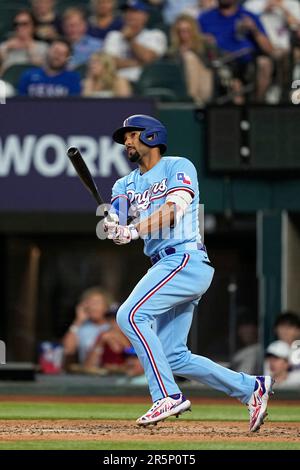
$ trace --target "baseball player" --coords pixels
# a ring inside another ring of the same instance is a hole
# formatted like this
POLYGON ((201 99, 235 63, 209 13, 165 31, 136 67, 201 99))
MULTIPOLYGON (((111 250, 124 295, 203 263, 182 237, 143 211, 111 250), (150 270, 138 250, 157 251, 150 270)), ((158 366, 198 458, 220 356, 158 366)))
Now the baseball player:
POLYGON ((119 245, 126 244, 140 238, 144 240, 144 251, 153 265, 138 283, 117 313, 117 322, 132 344, 144 368, 153 402, 151 408, 136 421, 140 425, 154 424, 173 415, 178 416, 191 408, 191 403, 182 393, 174 379, 173 374, 200 382, 222 391, 248 405, 250 416, 250 431, 257 431, 264 422, 269 396, 272 392, 272 380, 269 376, 257 377, 235 372, 189 351, 186 343, 192 320, 194 308, 211 283, 214 271, 200 236, 198 218, 199 191, 196 168, 186 157, 162 156, 167 148, 167 130, 159 120, 147 115, 132 115, 125 120, 122 127, 113 132, 113 140, 125 146, 129 161, 137 163, 138 167, 128 175, 116 181, 112 190, 112 205, 109 219, 104 219, 104 228, 109 238, 119 245), (127 226, 127 218, 129 211, 139 214, 139 219, 127 226))

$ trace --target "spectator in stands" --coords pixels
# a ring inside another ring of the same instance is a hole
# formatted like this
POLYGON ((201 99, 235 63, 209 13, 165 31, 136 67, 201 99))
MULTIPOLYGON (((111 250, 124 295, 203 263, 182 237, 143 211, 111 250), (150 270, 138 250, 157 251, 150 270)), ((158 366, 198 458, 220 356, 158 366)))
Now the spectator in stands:
POLYGON ((73 7, 66 9, 63 15, 63 27, 64 35, 71 44, 72 46, 73 52, 69 62, 69 68, 73 69, 79 66, 87 63, 92 54, 99 51, 102 47, 102 41, 87 34, 88 24, 85 13, 82 9, 73 7))
POLYGON ((170 55, 174 57, 180 57, 183 63, 187 85, 188 93, 198 105, 202 105, 210 101, 213 93, 213 72, 209 67, 210 61, 209 54, 210 50, 209 46, 204 37, 199 32, 197 23, 195 19, 188 15, 180 15, 171 28, 170 37, 170 55))
POLYGON ((44 63, 48 47, 45 42, 34 40, 35 28, 35 21, 31 12, 27 10, 20 10, 15 16, 13 23, 14 28, 14 32, 11 38, 4 42, 0 46, 0 54, 2 62, 2 66, 4 70, 13 65, 18 64, 27 64, 41 65, 44 63))
POLYGON ((18 89, 19 94, 23 96, 40 97, 54 97, 73 96, 80 95, 81 88, 80 81, 80 75, 76 72, 67 70, 67 66, 71 51, 71 46, 65 39, 58 39, 53 42, 49 49, 46 61, 46 66, 43 68, 32 68, 22 74, 19 84, 18 89))
POLYGON ((110 329, 110 325, 105 316, 109 310, 110 300, 104 290, 98 287, 93 287, 84 291, 81 296, 79 302, 76 307, 76 313, 75 318, 62 340, 64 348, 64 353, 67 359, 74 356, 77 352, 79 363, 83 365, 98 336, 110 329))
POLYGON ((132 379, 130 383, 135 383, 143 384, 147 385, 147 381, 145 376, 144 375, 144 370, 142 365, 139 360, 133 347, 131 345, 130 347, 125 349, 124 351, 126 359, 125 360, 125 368, 127 377, 132 378, 139 377, 143 380, 141 381, 134 381, 132 379))
POLYGON ((136 82, 139 78, 142 72, 144 65, 149 64, 165 54, 167 47, 167 39, 164 33, 158 29, 146 29, 146 25, 149 15, 149 7, 142 2, 133 0, 128 2, 123 6, 124 14, 124 25, 121 31, 113 31, 108 34, 105 40, 104 46, 105 52, 115 57, 119 75, 125 78, 131 82, 136 82))
POLYGON ((125 372, 125 364, 126 360, 125 351, 131 346, 126 336, 122 332, 117 324, 116 319, 117 308, 112 307, 107 313, 105 317, 109 325, 109 329, 101 332, 97 337, 84 362, 84 366, 87 371, 92 369, 101 367, 110 372, 125 372))
POLYGON ((277 336, 279 340, 286 342, 290 347, 295 340, 300 340, 300 315, 291 311, 287 311, 280 314, 277 318, 274 325, 274 329, 277 336))
POLYGON ((90 19, 90 25, 88 30, 88 34, 99 39, 104 40, 107 34, 111 31, 118 31, 122 29, 123 23, 122 18, 116 14, 116 0, 91 0, 92 13, 92 17, 90 19))
POLYGON ((197 6, 193 6, 185 8, 183 12, 184 14, 188 14, 196 19, 200 16, 199 15, 208 10, 217 7, 217 0, 198 0, 197 6))
MULTIPOLYGON (((257 99, 262 100, 271 82, 272 70, 272 63, 268 56, 272 54, 273 50, 272 46, 266 34, 263 26, 257 15, 249 12, 241 6, 239 0, 218 0, 218 7, 201 14, 198 20, 200 28, 202 32, 215 40, 219 48, 224 52, 234 54, 235 59, 231 66, 234 79, 233 83, 234 91, 238 94, 242 92, 242 85, 248 83, 249 65, 254 62, 257 54, 263 54, 266 56, 261 56, 257 62, 257 99)), ((240 105, 243 101, 241 96, 240 105)))
POLYGON ((50 42, 58 38, 61 33, 61 23, 60 19, 56 13, 55 8, 56 0, 31 0, 31 8, 36 24, 35 37, 40 40, 50 42))
POLYGON ((88 97, 126 97, 131 96, 132 92, 129 82, 124 78, 117 75, 115 59, 111 56, 102 52, 92 55, 89 62, 85 79, 83 83, 83 88, 82 95, 88 97))
POLYGON ((291 32, 300 28, 300 4, 298 0, 247 0, 244 6, 247 10, 259 15, 262 22, 274 49, 274 53, 277 55, 290 51, 291 45, 291 32))
POLYGON ((144 376, 144 370, 132 346, 125 335, 122 332, 116 322, 116 314, 119 306, 113 303, 106 315, 106 318, 110 325, 110 329, 99 334, 93 346, 90 350, 84 362, 84 365, 81 371, 89 373, 94 373, 102 375, 109 373, 122 373, 131 379, 136 378, 142 379, 142 383, 146 383, 141 376, 144 376))
POLYGON ((272 376, 275 381, 274 388, 295 388, 299 389, 300 385, 300 371, 291 371, 289 361, 290 357, 291 349, 287 343, 283 341, 278 340, 270 344, 266 350, 265 373, 272 376))
POLYGON ((238 372, 242 371, 251 375, 259 375, 261 372, 261 364, 260 364, 263 354, 262 348, 258 342, 258 336, 257 325, 255 321, 252 317, 246 315, 238 320, 237 334, 238 340, 238 349, 231 360, 230 368, 238 372))
POLYGON ((292 43, 296 33, 300 30, 300 5, 299 0, 247 0, 245 4, 245 8, 254 13, 259 15, 270 40, 273 46, 273 57, 275 61, 275 82, 273 88, 273 92, 278 94, 277 102, 283 91, 290 88, 291 75, 289 72, 292 67, 291 61, 292 55, 291 56, 292 43))

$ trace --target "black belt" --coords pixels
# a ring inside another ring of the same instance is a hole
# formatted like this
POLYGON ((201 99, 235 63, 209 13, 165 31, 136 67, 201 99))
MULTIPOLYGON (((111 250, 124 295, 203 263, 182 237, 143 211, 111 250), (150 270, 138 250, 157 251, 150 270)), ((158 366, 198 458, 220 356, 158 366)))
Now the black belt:
MULTIPOLYGON (((175 247, 168 247, 163 250, 165 254, 163 255, 162 255, 158 253, 154 255, 150 258, 152 265, 156 264, 159 260, 168 255, 174 254, 177 251, 175 247)), ((207 252, 205 245, 198 245, 200 246, 196 249, 201 250, 207 252)), ((181 252, 183 251, 181 250, 180 250, 181 252)))

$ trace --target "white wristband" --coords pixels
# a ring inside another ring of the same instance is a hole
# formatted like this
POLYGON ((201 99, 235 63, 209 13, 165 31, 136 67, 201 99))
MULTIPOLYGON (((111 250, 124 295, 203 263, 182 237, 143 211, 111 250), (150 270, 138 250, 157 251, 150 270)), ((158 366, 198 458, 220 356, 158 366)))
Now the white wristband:
POLYGON ((132 224, 133 225, 129 225, 128 227, 130 231, 131 235, 131 239, 134 240, 135 240, 139 238, 139 234, 135 226, 132 224))

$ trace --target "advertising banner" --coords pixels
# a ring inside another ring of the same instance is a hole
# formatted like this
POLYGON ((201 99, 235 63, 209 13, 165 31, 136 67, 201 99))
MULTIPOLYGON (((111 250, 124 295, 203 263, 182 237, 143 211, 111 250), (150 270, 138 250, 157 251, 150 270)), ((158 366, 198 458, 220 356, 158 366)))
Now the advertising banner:
POLYGON ((123 147, 112 140, 111 135, 116 128, 121 127, 125 118, 133 114, 155 114, 153 101, 146 99, 41 99, 35 100, 15 98, 7 101, 5 105, 0 105, 0 211, 21 212, 43 211, 60 212, 83 212, 95 209, 95 201, 81 183, 66 155, 67 149, 72 146, 79 148, 101 193, 106 201, 110 202, 110 194, 112 186, 117 179, 129 173, 133 167, 129 165, 123 147))

